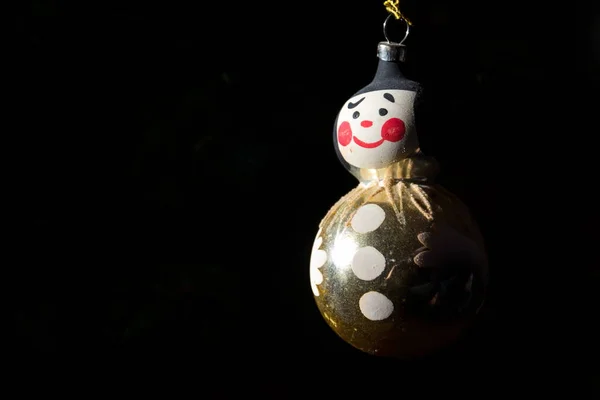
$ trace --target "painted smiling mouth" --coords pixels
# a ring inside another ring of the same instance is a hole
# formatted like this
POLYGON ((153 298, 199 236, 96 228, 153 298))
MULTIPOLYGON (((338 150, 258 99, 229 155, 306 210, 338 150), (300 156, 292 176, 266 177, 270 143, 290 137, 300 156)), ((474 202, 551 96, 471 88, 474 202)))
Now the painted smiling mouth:
POLYGON ((365 142, 362 141, 355 136, 354 135, 353 139, 356 144, 364 148, 375 148, 379 146, 383 143, 385 139, 382 139, 376 142, 369 143, 365 142))

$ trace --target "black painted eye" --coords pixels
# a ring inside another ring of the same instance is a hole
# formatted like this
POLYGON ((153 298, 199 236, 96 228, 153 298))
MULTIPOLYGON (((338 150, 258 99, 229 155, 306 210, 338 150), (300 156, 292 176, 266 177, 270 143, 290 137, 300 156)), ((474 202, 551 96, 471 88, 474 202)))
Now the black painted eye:
POLYGON ((360 113, 357 111, 356 110, 353 114, 353 118, 356 119, 360 116, 360 113))
POLYGON ((380 116, 384 116, 387 115, 388 111, 388 110, 384 108, 380 108, 379 110, 379 114, 380 116))

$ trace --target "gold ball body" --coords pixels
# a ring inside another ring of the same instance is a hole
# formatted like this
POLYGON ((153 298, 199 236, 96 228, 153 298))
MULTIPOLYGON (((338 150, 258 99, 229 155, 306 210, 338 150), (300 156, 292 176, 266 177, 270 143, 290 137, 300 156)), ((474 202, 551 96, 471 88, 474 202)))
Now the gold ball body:
POLYGON ((454 342, 469 325, 483 303, 487 264, 482 237, 466 206, 455 196, 437 184, 426 185, 404 181, 384 183, 375 182, 366 185, 362 183, 337 202, 321 222, 316 236, 311 259, 311 284, 318 309, 329 326, 345 341, 360 350, 375 355, 407 358, 429 354, 454 342), (441 226, 446 226, 445 231, 454 232, 454 237, 438 239, 437 243, 451 247, 439 252, 434 266, 418 266, 414 258, 424 251, 436 251, 433 245, 428 249, 418 235, 429 231, 434 236, 441 226), (455 301, 436 282, 454 282, 455 301), (366 205, 377 210, 376 214, 358 216, 359 210, 366 205), (415 294, 414 289, 424 286, 425 293, 415 294), (468 278, 457 278, 466 268, 468 278), (359 249, 372 248, 361 256, 359 249))

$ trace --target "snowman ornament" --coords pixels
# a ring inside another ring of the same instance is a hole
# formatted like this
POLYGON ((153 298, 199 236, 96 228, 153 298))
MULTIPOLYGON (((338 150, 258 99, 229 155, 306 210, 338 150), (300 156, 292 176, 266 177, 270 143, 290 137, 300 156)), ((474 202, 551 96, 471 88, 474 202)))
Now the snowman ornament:
POLYGON ((378 44, 378 67, 372 82, 356 93, 341 107, 334 125, 334 147, 343 166, 358 179, 359 184, 332 207, 320 223, 313 247, 310 262, 310 283, 317 306, 326 323, 345 341, 360 350, 375 355, 408 358, 426 355, 449 345, 459 337, 472 322, 483 302, 487 278, 487 260, 481 235, 466 206, 455 196, 433 181, 439 167, 433 158, 425 156, 419 148, 416 125, 420 86, 402 75, 400 66, 405 54, 404 45, 387 41, 378 44))

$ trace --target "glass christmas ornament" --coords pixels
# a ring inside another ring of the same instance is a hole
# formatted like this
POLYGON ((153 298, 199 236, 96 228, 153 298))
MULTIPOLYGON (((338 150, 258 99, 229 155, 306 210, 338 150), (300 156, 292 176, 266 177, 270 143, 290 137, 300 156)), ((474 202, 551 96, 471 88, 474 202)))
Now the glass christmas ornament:
POLYGON ((451 344, 470 324, 483 303, 488 265, 481 234, 467 207, 454 195, 433 181, 439 169, 436 160, 421 153, 417 135, 418 100, 421 90, 419 84, 406 78, 401 71, 400 63, 405 59, 406 49, 404 44, 386 41, 377 44, 378 66, 372 82, 354 94, 341 108, 334 123, 334 146, 339 159, 345 168, 358 179, 359 184, 332 207, 320 223, 313 247, 310 262, 310 284, 319 310, 327 323, 342 339, 356 348, 371 354, 405 358, 425 355, 451 344))

